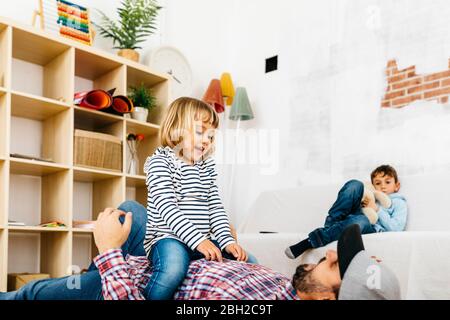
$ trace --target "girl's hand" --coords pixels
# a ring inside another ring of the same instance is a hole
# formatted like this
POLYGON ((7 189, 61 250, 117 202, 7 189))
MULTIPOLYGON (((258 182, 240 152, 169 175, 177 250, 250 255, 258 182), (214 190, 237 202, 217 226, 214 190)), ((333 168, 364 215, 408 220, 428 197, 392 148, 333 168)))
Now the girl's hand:
POLYGON ((237 243, 233 243, 229 245, 225 248, 225 250, 226 252, 233 255, 237 260, 237 261, 241 261, 246 262, 248 258, 247 254, 243 248, 239 245, 237 243))
POLYGON ((205 256, 206 260, 213 261, 223 262, 221 251, 209 240, 205 239, 207 240, 202 241, 197 247, 196 250, 203 254, 205 256))

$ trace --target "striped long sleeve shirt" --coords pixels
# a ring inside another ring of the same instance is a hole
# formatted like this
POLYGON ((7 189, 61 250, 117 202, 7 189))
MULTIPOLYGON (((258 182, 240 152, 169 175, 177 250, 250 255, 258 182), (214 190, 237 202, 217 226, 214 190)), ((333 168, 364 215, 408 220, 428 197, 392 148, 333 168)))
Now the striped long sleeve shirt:
POLYGON ((144 247, 148 256, 152 246, 158 241, 165 238, 174 238, 180 240, 193 250, 203 241, 213 235, 218 242, 222 250, 235 241, 231 234, 229 221, 220 198, 216 181, 217 175, 213 158, 197 162, 192 166, 177 158, 171 147, 159 147, 152 156, 147 158, 144 167, 148 192, 147 203, 147 218, 146 234, 144 247))

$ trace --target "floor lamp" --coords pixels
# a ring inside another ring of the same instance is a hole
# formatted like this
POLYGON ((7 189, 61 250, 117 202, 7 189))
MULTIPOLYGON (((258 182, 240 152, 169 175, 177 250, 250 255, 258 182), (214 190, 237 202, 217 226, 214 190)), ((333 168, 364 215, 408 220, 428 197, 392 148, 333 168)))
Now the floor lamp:
POLYGON ((234 162, 236 158, 240 132, 239 133, 240 125, 240 121, 246 121, 250 120, 254 118, 254 116, 247 93, 245 88, 241 87, 237 87, 233 103, 231 109, 229 119, 235 121, 237 121, 236 128, 237 131, 236 134, 234 146, 235 146, 235 151, 233 155, 231 166, 231 173, 229 179, 229 183, 227 191, 227 201, 229 201, 229 209, 231 206, 231 198, 234 176, 235 166, 234 162))

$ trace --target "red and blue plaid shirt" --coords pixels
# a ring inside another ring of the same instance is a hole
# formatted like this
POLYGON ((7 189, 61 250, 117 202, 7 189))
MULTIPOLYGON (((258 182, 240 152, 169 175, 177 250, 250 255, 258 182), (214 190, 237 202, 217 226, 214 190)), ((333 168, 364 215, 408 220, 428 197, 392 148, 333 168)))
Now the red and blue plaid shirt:
MULTIPOLYGON (((223 263, 201 259, 191 262, 186 278, 175 292, 174 299, 179 300, 295 300, 299 299, 289 279, 283 275, 263 266, 228 260, 224 259, 223 263)), ((93 259, 101 275, 103 297, 108 300, 144 300, 142 293, 151 276, 151 266, 146 257, 127 256, 125 260, 120 249, 112 249, 93 259)))

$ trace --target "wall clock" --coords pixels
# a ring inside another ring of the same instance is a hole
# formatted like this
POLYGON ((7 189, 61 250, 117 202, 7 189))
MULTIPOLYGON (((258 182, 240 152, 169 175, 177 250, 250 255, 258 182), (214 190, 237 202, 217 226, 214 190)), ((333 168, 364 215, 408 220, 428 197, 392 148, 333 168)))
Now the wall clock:
POLYGON ((160 46, 149 53, 146 64, 153 70, 168 75, 170 82, 170 100, 172 101, 183 96, 190 96, 192 92, 192 72, 188 61, 184 55, 179 50, 174 47, 168 46, 160 46))

